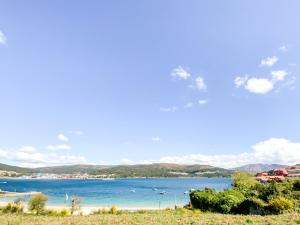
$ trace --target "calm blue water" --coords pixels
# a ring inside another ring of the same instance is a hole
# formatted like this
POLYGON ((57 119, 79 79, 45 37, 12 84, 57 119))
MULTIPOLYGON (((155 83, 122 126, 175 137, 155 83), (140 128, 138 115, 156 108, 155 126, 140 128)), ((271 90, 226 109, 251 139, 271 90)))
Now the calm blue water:
MULTIPOLYGON (((142 207, 149 208, 168 207, 172 207, 176 204, 181 205, 188 203, 190 197, 183 192, 192 189, 203 189, 207 187, 213 188, 217 190, 227 189, 231 187, 231 178, 166 178, 156 178, 150 179, 142 178, 140 179, 126 179, 104 180, 34 180, 12 179, 0 179, 0 189, 8 191, 27 192, 35 191, 42 192, 50 197, 46 205, 53 205, 66 206, 70 204, 69 202, 65 202, 65 195, 74 196, 78 196, 81 198, 83 206, 97 206, 110 207, 113 205, 120 207, 128 207, 135 208, 142 207), (163 195, 158 194, 163 191, 167 193, 163 195)), ((0 199, 0 201, 12 201, 11 197, 4 199, 0 199)))

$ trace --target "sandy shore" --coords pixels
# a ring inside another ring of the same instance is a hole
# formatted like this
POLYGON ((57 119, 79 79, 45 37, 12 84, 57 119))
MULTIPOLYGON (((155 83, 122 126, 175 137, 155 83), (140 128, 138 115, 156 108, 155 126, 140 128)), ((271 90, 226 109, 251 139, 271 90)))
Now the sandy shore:
MULTIPOLYGON (((100 206, 99 207, 95 206, 82 206, 80 210, 80 213, 84 215, 88 215, 100 209, 110 209, 110 207, 106 207, 100 206)), ((120 207, 116 206, 118 210, 136 211, 141 210, 159 210, 159 208, 151 207, 120 207)), ((46 205, 46 209, 51 210, 49 209, 60 210, 65 209, 69 209, 69 207, 64 206, 46 205)), ((0 207, 6 206, 9 202, 0 202, 0 207)), ((25 212, 27 211, 26 206, 25 204, 25 212)))

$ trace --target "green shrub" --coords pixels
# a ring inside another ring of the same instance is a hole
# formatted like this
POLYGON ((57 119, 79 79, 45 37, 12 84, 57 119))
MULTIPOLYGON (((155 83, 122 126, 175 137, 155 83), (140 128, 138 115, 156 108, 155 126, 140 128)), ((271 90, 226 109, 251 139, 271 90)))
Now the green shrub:
POLYGON ((295 179, 293 183, 293 190, 296 191, 300 191, 300 179, 295 179))
POLYGON ((214 211, 217 200, 217 193, 215 190, 206 188, 205 190, 199 191, 194 191, 190 193, 190 198, 193 208, 202 210, 203 211, 214 211))
POLYGON ((254 190, 253 189, 258 183, 252 175, 248 173, 244 172, 237 172, 232 175, 233 183, 232 185, 234 189, 239 191, 243 193, 244 194, 250 190, 254 190))
POLYGON ((3 207, 2 212, 5 213, 23 213, 24 209, 24 206, 20 204, 15 203, 11 202, 13 203, 8 203, 7 205, 3 207))
POLYGON ((248 198, 250 199, 246 199, 237 206, 236 209, 232 210, 235 211, 233 212, 238 214, 253 215, 251 214, 263 215, 267 213, 266 208, 269 205, 262 200, 257 198, 248 198))
POLYGON ((40 214, 44 212, 45 210, 45 204, 48 199, 48 197, 46 195, 42 194, 37 194, 33 196, 32 196, 30 200, 29 201, 28 206, 29 210, 36 213, 36 214, 40 214))
POLYGON ((61 216, 65 216, 70 215, 70 211, 67 209, 62 209, 61 211, 60 209, 59 215, 61 216))
POLYGON ((118 211, 116 206, 112 206, 110 209, 110 214, 115 214, 113 215, 117 214, 118 211))
POLYGON ((226 190, 222 192, 219 192, 217 195, 217 199, 215 205, 215 211, 223 213, 229 213, 238 206, 241 202, 245 200, 245 199, 244 195, 240 192, 235 190, 226 190))
POLYGON ((291 200, 281 196, 280 196, 273 198, 269 203, 270 210, 275 213, 282 213, 284 211, 292 209, 294 206, 294 202, 291 200))

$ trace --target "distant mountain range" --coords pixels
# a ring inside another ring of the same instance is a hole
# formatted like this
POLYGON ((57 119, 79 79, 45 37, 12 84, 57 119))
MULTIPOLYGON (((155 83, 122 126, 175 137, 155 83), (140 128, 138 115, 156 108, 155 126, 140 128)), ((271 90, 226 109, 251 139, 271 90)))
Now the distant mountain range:
POLYGON ((159 163, 154 164, 128 165, 105 166, 97 165, 81 165, 59 166, 50 167, 30 168, 26 168, 8 165, 4 164, 0 164, 0 170, 13 171, 26 175, 36 173, 66 174, 79 174, 99 175, 115 177, 227 177, 231 175, 233 171, 217 167, 206 165, 187 165, 177 164, 159 163))
POLYGON ((288 167, 286 165, 274 164, 250 164, 235 168, 231 169, 227 169, 205 165, 201 165, 197 164, 193 165, 188 165, 164 163, 145 164, 135 165, 113 165, 109 166, 97 165, 77 165, 55 166, 51 167, 29 168, 8 165, 0 163, 0 170, 13 171, 22 174, 26 175, 39 173, 60 174, 80 174, 99 175, 117 177, 226 177, 230 176, 233 172, 238 171, 244 171, 253 174, 260 172, 272 170, 276 168, 288 167))
POLYGON ((278 168, 283 168, 287 167, 287 165, 273 164, 249 164, 239 167, 235 168, 232 170, 238 171, 242 171, 247 172, 253 174, 259 173, 260 172, 269 171, 278 168))

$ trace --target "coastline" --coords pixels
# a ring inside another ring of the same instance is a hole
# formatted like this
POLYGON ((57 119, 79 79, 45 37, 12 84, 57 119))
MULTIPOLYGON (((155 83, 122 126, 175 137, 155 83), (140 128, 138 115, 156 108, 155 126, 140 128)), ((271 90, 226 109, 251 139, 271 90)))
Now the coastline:
MULTIPOLYGON (((89 215, 98 210, 100 210, 104 209, 108 210, 111 208, 109 207, 102 206, 98 205, 100 206, 82 206, 79 211, 78 214, 87 215, 89 215)), ((169 207, 160 207, 162 208, 156 207, 120 207, 116 206, 118 210, 125 211, 135 211, 144 210, 149 211, 158 210, 162 210, 169 207)), ((47 205, 44 207, 48 210, 58 210, 69 209, 71 208, 66 206, 52 205, 47 205)), ((9 202, 0 202, 0 207, 2 207, 6 206, 9 202)), ((26 203, 25 205, 24 203, 25 208, 25 212, 28 212, 26 203)))

